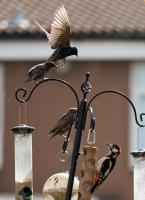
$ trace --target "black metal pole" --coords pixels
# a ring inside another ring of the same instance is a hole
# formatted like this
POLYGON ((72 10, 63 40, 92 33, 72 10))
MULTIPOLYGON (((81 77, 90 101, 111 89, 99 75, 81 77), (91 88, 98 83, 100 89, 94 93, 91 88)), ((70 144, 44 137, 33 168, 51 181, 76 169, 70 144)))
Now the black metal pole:
POLYGON ((68 182, 67 189, 66 193, 65 200, 69 200, 71 199, 73 186, 74 178, 76 169, 77 161, 79 153, 80 145, 81 142, 82 132, 84 124, 85 115, 87 103, 87 100, 84 98, 81 102, 78 113, 78 116, 77 129, 74 142, 74 146, 71 160, 71 164, 69 177, 68 182))
POLYGON ((71 160, 71 164, 69 176, 68 181, 66 193, 65 200, 69 200, 71 199, 73 186, 75 173, 76 169, 77 161, 79 154, 80 147, 82 135, 82 131, 85 127, 86 116, 87 106, 87 101, 86 96, 88 92, 90 92, 91 87, 92 87, 89 82, 89 78, 90 74, 88 71, 86 74, 86 78, 85 82, 81 85, 81 90, 83 94, 83 98, 80 104, 78 111, 77 120, 76 129, 77 129, 74 142, 72 156, 71 160))

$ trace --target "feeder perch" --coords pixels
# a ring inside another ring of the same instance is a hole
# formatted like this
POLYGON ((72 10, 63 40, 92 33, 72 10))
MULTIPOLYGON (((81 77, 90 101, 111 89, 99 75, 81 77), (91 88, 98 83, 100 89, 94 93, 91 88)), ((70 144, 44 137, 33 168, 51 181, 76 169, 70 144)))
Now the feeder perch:
MULTIPOLYGON (((59 173, 55 174, 48 178, 44 185, 43 190, 43 192, 44 200, 64 200, 65 198, 66 191, 68 180, 69 175, 70 174, 62 172, 64 173, 59 173)), ((77 177, 75 177, 73 187, 71 200, 77 200, 77 196, 79 184, 77 177)))
POLYGON ((15 178, 16 196, 16 200, 23 200, 27 199, 32 200, 33 198, 33 182, 32 163, 32 133, 35 129, 32 127, 28 126, 24 124, 21 124, 16 127, 12 128, 13 134, 14 132, 15 148, 15 178))

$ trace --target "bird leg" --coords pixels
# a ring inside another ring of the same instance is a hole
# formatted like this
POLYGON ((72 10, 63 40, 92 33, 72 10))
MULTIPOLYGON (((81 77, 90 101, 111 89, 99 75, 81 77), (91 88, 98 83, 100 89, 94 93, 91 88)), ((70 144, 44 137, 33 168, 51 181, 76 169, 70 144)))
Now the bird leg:
POLYGON ((62 135, 65 139, 66 137, 66 135, 62 134, 61 137, 62 135))
POLYGON ((62 152, 65 153, 67 148, 68 143, 71 130, 71 127, 68 131, 68 132, 67 136, 63 135, 62 136, 66 138, 64 141, 62 149, 62 152))
POLYGON ((34 80, 36 85, 38 85, 39 82, 36 80, 34 80))

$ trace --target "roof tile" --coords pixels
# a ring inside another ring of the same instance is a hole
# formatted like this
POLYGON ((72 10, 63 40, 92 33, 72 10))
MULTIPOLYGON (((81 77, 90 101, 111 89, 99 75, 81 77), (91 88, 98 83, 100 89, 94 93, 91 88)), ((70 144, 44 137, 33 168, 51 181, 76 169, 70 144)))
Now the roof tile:
MULTIPOLYGON (((107 34, 114 33, 121 33, 123 32, 128 33, 132 33, 136 32, 141 33, 145 33, 145 2, 142 0, 122 0, 124 1, 116 0, 111 1, 109 0, 90 0, 92 1, 84 0, 70 0, 63 0, 63 3, 68 13, 71 25, 72 32, 76 34, 82 32, 80 33, 88 34, 92 33, 97 34, 105 32, 107 34)), ((59 0, 25 0, 13 0, 9 1, 5 0, 0 0, 0 33, 5 32, 7 33, 18 32, 18 33, 23 32, 33 33, 34 34, 40 32, 40 29, 32 22, 37 19, 46 29, 50 29, 50 26, 53 19, 54 13, 57 7, 61 5, 59 0)))

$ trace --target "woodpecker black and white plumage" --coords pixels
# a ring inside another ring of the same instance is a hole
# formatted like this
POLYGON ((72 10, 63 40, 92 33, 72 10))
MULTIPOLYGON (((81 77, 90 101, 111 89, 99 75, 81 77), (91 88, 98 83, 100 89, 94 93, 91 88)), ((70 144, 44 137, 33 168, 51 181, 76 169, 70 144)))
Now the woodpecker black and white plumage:
POLYGON ((113 169, 115 165, 117 157, 119 156, 121 151, 121 147, 115 144, 112 144, 106 143, 109 148, 109 154, 106 155, 96 162, 96 166, 94 178, 94 184, 92 188, 91 189, 91 193, 92 193, 96 190, 97 190, 99 186, 103 183, 113 169))
POLYGON ((70 132, 75 121, 77 116, 77 108, 70 108, 69 110, 60 117, 58 121, 54 127, 49 133, 50 134, 49 141, 54 137, 57 135, 64 135, 64 133, 68 131, 70 132))
POLYGON ((55 14, 54 19, 51 25, 51 29, 50 33, 43 28, 36 20, 35 23, 46 35, 48 39, 48 42, 52 49, 56 49, 55 50, 51 56, 47 59, 57 65, 64 66, 66 56, 67 57, 73 55, 78 55, 78 51, 76 47, 71 47, 70 42, 70 38, 71 32, 69 19, 67 14, 66 10, 63 5, 56 10, 55 14))

